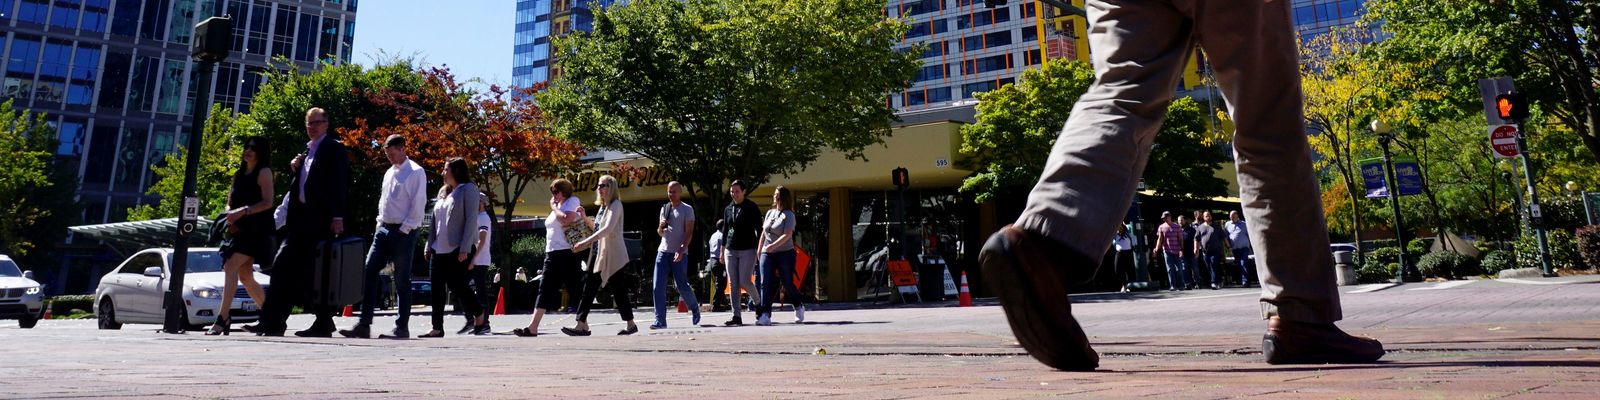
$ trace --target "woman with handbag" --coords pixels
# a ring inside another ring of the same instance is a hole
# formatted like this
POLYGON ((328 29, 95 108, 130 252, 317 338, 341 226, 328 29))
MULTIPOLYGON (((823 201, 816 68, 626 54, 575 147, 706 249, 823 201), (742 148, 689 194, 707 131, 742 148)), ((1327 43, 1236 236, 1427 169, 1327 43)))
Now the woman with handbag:
POLYGON ((482 194, 471 180, 467 162, 460 158, 453 158, 446 162, 443 178, 444 186, 435 202, 432 222, 428 230, 432 234, 423 257, 430 262, 432 287, 432 330, 418 338, 437 338, 443 336, 444 308, 448 294, 454 294, 458 303, 464 308, 467 315, 477 316, 474 333, 479 334, 487 333, 482 307, 467 281, 470 265, 474 251, 487 249, 474 249, 477 226, 478 204, 482 194))
POLYGON ((269 264, 275 248, 273 236, 273 173, 267 165, 271 158, 270 142, 262 137, 252 137, 245 140, 240 166, 235 172, 227 201, 229 209, 226 213, 227 230, 230 236, 221 247, 220 252, 224 261, 224 283, 221 292, 221 302, 216 321, 205 335, 228 335, 231 323, 230 318, 233 297, 240 282, 244 284, 247 293, 254 301, 258 307, 264 304, 265 294, 260 285, 254 278, 253 264, 258 260, 269 264))
POLYGON ((557 179, 549 185, 551 196, 550 204, 551 212, 544 220, 546 231, 546 250, 542 276, 536 297, 533 317, 527 327, 514 329, 513 334, 526 337, 537 336, 540 322, 545 314, 560 309, 562 305, 560 290, 569 279, 579 274, 579 265, 572 244, 593 234, 593 230, 586 219, 579 200, 573 196, 574 185, 566 179, 557 179))
POLYGON ((575 243, 574 249, 582 251, 598 244, 595 251, 591 252, 591 261, 584 272, 585 288, 576 318, 577 324, 574 328, 562 328, 562 332, 571 336, 590 336, 587 318, 594 299, 602 288, 611 295, 614 304, 621 318, 628 326, 617 335, 630 335, 639 331, 633 320, 632 305, 626 285, 618 274, 629 261, 622 234, 623 216, 623 205, 617 193, 617 180, 609 174, 601 177, 595 190, 597 195, 596 205, 601 206, 596 217, 598 226, 592 235, 575 243))

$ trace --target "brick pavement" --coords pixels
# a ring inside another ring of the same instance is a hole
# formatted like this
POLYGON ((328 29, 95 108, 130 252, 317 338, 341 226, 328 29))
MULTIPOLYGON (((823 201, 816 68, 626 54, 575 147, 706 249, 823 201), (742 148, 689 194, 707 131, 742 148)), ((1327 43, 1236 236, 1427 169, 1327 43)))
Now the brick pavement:
MULTIPOLYGON (((1600 397, 1600 320, 1591 311, 1600 288, 1595 285, 1515 286, 1486 283, 1440 291, 1414 291, 1404 287, 1346 297, 1347 329, 1382 339, 1391 351, 1380 364, 1344 366, 1270 366, 1259 361, 1260 323, 1251 294, 1225 291, 1100 299, 1084 295, 1078 307, 1103 358, 1099 372, 1073 373, 1050 371, 1020 352, 996 307, 836 309, 807 312, 814 324, 732 328, 682 326, 684 316, 674 313, 674 328, 633 337, 449 337, 433 340, 376 340, 182 336, 151 333, 156 326, 132 325, 120 331, 96 331, 90 321, 43 321, 36 330, 0 329, 0 398, 706 398, 829 398, 852 399, 947 398, 1165 398, 1368 399, 1460 398, 1567 399, 1600 397)), ((615 314, 597 314, 595 331, 604 335, 619 328, 615 314)), ((526 321, 526 315, 496 318, 501 330, 526 321)), ((571 317, 555 315, 541 328, 552 333, 571 317)), ((706 323, 720 322, 726 315, 708 314, 706 323)))

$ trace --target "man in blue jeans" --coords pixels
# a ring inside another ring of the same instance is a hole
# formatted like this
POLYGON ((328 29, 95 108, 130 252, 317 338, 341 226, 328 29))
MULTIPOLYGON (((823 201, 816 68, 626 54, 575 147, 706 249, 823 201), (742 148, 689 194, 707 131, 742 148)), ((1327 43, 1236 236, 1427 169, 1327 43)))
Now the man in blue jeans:
POLYGON ((668 183, 668 204, 664 205, 659 214, 658 234, 662 239, 659 246, 655 264, 653 296, 655 320, 649 329, 661 329, 666 327, 667 287, 668 279, 675 280, 679 294, 693 313, 692 324, 699 325, 700 319, 699 305, 687 277, 688 259, 687 251, 692 238, 695 219, 693 208, 681 200, 682 185, 676 181, 668 183))
POLYGON ((385 172, 380 193, 378 223, 366 260, 365 273, 365 295, 358 324, 351 329, 338 331, 342 336, 354 338, 369 338, 374 309, 382 293, 381 272, 389 262, 394 264, 393 276, 398 300, 396 304, 397 311, 396 326, 390 333, 379 335, 383 338, 409 338, 408 323, 411 307, 411 266, 417 235, 415 230, 421 225, 426 204, 426 174, 422 167, 407 157, 404 136, 392 135, 385 140, 384 152, 392 167, 385 172))

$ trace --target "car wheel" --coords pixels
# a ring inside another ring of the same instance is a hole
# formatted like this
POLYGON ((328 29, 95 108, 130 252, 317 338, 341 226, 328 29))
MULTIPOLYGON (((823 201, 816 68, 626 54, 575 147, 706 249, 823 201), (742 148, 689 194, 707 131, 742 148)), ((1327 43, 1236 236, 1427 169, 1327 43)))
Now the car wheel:
POLYGON ((23 329, 30 329, 36 326, 38 320, 36 316, 32 315, 27 315, 19 318, 19 327, 23 329))
POLYGON ((114 306, 111 298, 107 298, 101 301, 100 305, 96 310, 97 325, 99 329, 110 330, 116 330, 122 327, 121 323, 115 321, 114 306))

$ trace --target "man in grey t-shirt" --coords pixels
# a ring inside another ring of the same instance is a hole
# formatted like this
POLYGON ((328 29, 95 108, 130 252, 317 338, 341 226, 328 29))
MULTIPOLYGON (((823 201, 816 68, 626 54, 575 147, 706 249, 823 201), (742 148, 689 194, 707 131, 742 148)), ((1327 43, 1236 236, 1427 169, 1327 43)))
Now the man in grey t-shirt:
POLYGON ((1211 211, 1205 211, 1202 215, 1202 221, 1195 227, 1195 244, 1197 264, 1204 272, 1197 270, 1196 274, 1200 276, 1209 276, 1208 282, 1211 289, 1215 290, 1220 288, 1219 275, 1217 270, 1220 264, 1225 236, 1221 230, 1214 226, 1213 218, 1211 211))
POLYGON ((675 280, 679 295, 687 304, 688 308, 693 311, 692 324, 699 325, 700 316, 699 305, 687 277, 688 246, 692 239, 695 216, 691 206, 681 201, 682 185, 676 181, 668 183, 668 202, 659 212, 657 233, 662 237, 655 263, 654 284, 653 293, 655 320, 650 329, 666 328, 667 283, 669 278, 675 280))

